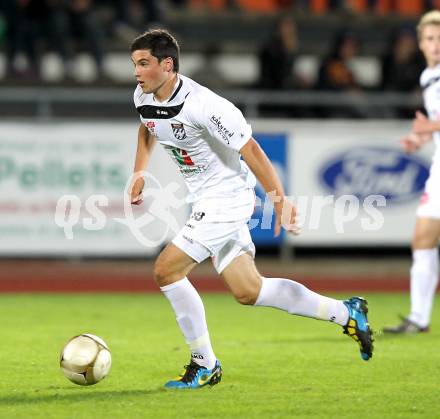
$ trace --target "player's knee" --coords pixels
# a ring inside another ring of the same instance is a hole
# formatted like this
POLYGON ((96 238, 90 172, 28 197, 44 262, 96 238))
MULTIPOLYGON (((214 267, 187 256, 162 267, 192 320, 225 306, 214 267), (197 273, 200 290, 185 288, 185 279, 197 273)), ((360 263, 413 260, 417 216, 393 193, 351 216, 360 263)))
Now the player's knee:
POLYGON ((430 237, 430 235, 419 232, 414 235, 412 242, 412 250, 431 248, 437 247, 437 241, 438 241, 437 237, 430 237))
POLYGON ((170 281, 172 274, 172 272, 169 267, 169 264, 165 263, 160 260, 157 260, 154 265, 153 275, 155 282, 160 286, 164 286, 171 282, 170 281))

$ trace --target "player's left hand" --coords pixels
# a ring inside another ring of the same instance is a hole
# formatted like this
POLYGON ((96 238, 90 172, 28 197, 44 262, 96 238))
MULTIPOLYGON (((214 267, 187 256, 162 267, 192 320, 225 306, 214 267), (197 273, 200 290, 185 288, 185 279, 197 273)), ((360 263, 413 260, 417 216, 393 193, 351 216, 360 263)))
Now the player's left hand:
POLYGON ((297 212, 296 208, 288 199, 284 197, 281 202, 277 203, 274 205, 276 216, 274 234, 276 238, 281 232, 281 227, 283 227, 286 231, 295 235, 299 235, 301 231, 297 223, 297 212))
POLYGON ((417 111, 412 123, 412 132, 416 134, 427 134, 432 132, 431 122, 422 112, 418 111, 417 111))

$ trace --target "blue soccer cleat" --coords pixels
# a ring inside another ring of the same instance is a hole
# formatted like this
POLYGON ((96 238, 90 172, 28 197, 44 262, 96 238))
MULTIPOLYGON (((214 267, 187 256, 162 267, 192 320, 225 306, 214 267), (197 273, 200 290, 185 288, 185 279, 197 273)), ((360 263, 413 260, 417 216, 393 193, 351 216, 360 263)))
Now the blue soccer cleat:
POLYGON ((185 369, 181 375, 175 379, 168 381, 165 385, 166 388, 175 389, 196 389, 208 385, 212 386, 220 382, 223 374, 220 362, 217 360, 213 369, 208 369, 199 365, 191 360, 190 364, 185 366, 185 369))
POLYGON ((369 325, 367 317, 368 309, 366 300, 360 297, 353 297, 343 302, 349 310, 349 319, 347 325, 343 327, 344 333, 348 335, 359 344, 361 356, 363 360, 367 361, 373 356, 373 345, 372 330, 369 325))

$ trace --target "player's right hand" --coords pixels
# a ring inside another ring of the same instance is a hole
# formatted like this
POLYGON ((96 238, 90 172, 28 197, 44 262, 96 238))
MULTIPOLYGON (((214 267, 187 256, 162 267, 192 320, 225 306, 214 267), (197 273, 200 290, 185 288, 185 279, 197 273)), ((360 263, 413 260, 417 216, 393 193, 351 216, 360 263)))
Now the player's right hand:
POLYGON ((131 186, 129 191, 128 192, 130 197, 130 201, 132 205, 138 205, 142 204, 143 200, 143 196, 142 193, 144 186, 145 182, 143 178, 141 177, 137 178, 131 186))

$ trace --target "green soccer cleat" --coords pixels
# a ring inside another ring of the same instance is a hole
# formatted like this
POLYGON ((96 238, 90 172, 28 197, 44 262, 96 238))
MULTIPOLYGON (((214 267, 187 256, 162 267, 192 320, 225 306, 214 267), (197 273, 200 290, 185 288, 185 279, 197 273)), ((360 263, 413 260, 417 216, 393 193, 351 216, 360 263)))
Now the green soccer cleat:
POLYGON ((373 356, 373 345, 372 330, 369 325, 367 317, 368 309, 366 300, 360 297, 353 297, 343 302, 349 310, 349 319, 347 324, 343 327, 344 333, 348 335, 359 344, 361 356, 363 360, 367 361, 373 356))
POLYGON ((212 386, 219 383, 221 380, 223 372, 219 361, 217 360, 213 369, 208 369, 199 365, 191 360, 190 364, 185 366, 185 369, 181 375, 175 379, 168 381, 165 385, 166 388, 173 389, 196 389, 208 385, 212 386))

